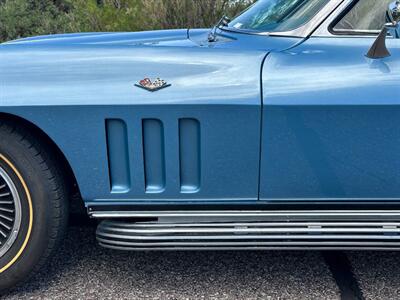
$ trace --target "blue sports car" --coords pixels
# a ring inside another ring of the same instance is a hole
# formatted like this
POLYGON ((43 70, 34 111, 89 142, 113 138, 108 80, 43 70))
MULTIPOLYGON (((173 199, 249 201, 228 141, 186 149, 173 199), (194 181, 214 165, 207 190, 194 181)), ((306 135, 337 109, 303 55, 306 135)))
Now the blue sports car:
POLYGON ((400 249, 400 25, 400 0, 261 0, 232 20, 224 16, 213 29, 170 30, 146 32, 65 34, 25 38, 0 45, 0 290, 8 289, 37 271, 55 250, 64 235, 70 202, 82 200, 90 217, 98 219, 97 238, 100 245, 114 249, 138 250, 251 249, 400 249))

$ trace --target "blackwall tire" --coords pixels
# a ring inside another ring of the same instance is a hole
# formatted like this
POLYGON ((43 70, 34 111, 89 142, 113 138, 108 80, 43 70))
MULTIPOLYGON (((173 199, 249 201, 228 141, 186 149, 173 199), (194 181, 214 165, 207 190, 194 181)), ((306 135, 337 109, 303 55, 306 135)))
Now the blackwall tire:
POLYGON ((64 235, 68 216, 67 193, 63 177, 51 151, 25 129, 9 122, 0 121, 0 293, 2 294, 21 283, 39 270, 53 253, 64 235))

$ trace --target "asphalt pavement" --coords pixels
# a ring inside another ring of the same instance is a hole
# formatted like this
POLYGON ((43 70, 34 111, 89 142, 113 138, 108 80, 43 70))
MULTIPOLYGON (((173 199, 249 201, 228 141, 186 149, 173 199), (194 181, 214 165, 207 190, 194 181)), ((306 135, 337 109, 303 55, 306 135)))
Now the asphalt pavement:
POLYGON ((27 283, 0 299, 227 299, 400 299, 400 252, 350 252, 346 253, 304 252, 271 251, 267 252, 248 251, 242 252, 122 252, 104 249, 95 244, 95 226, 70 226, 67 238, 58 253, 50 262, 47 268, 35 276, 27 283))

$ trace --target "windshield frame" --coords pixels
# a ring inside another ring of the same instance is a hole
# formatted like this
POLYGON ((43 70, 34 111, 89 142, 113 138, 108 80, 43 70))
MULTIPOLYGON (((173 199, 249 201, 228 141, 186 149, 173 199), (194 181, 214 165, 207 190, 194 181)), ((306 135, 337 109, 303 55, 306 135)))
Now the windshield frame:
POLYGON ((224 31, 255 35, 278 36, 292 37, 305 38, 311 35, 313 31, 317 29, 319 25, 321 25, 329 15, 335 11, 344 0, 331 0, 310 19, 309 21, 297 28, 289 31, 273 32, 252 30, 250 29, 240 29, 226 26, 218 28, 223 31, 224 31))

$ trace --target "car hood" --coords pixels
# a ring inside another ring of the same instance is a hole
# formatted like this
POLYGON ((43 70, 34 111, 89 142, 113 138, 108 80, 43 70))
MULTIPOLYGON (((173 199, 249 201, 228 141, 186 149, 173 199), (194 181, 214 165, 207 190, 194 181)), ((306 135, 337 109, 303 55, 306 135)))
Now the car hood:
POLYGON ((175 30, 129 33, 96 33, 51 35, 17 40, 0 45, 0 106, 59 105, 111 105, 201 103, 225 104, 233 102, 260 105, 260 75, 263 61, 270 51, 279 51, 287 49, 298 43, 300 39, 239 34, 225 32, 220 35, 217 42, 208 43, 208 29, 201 30, 175 30), (145 77, 153 79, 160 77, 172 85, 155 94, 134 86, 145 77))

